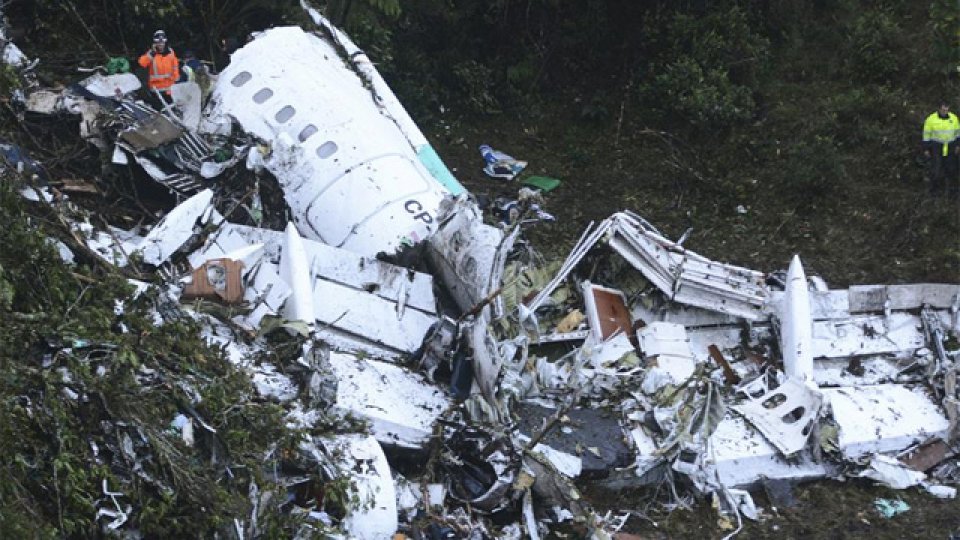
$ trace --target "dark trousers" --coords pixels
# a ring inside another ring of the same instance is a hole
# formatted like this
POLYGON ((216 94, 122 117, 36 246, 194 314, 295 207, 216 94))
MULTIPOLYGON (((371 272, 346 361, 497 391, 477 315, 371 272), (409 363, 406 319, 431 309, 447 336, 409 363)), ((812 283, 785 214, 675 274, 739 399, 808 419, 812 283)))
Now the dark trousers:
POLYGON ((151 89, 147 89, 147 98, 146 102, 156 110, 161 111, 165 108, 166 105, 173 105, 173 97, 164 90, 157 92, 151 89))
POLYGON ((931 158, 929 169, 930 193, 935 196, 945 194, 952 198, 956 198, 960 192, 960 158, 957 154, 958 142, 949 144, 947 156, 943 156, 942 145, 937 144, 930 147, 931 158))

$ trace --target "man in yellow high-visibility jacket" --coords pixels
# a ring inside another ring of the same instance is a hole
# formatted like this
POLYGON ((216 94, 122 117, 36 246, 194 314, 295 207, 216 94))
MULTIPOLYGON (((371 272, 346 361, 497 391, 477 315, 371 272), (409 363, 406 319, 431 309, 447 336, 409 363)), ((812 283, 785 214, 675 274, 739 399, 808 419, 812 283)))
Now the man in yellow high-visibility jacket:
POLYGON ((960 119, 949 110, 949 106, 944 100, 936 111, 927 117, 923 126, 923 146, 925 155, 931 160, 930 171, 931 193, 936 194, 945 188, 951 198, 956 198, 960 187, 960 119))

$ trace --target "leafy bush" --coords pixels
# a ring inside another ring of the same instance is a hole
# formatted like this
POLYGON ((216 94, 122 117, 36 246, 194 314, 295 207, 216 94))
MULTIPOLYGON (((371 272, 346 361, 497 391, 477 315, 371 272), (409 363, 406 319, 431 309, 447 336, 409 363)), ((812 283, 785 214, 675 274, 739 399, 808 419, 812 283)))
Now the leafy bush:
POLYGON ((911 131, 904 123, 909 121, 905 104, 909 102, 907 92, 899 88, 884 85, 867 87, 856 87, 837 92, 825 99, 825 118, 829 121, 829 125, 823 127, 836 135, 838 143, 842 145, 858 145, 866 143, 886 143, 894 140, 899 141, 899 146, 910 145, 905 139, 919 135, 919 121, 911 131))
POLYGON ((862 12, 854 20, 850 26, 847 40, 849 49, 846 59, 847 71, 863 82, 882 82, 893 81, 900 72, 899 60, 902 56, 904 34, 894 13, 888 7, 862 12))
POLYGON ((753 29, 745 11, 737 5, 727 8, 718 8, 701 16, 692 15, 684 12, 652 16, 644 27, 650 38, 649 49, 653 56, 647 68, 648 77, 639 87, 640 94, 646 104, 668 115, 677 115, 696 125, 712 124, 714 128, 728 126, 752 118, 756 106, 752 97, 769 62, 769 40, 753 29))
POLYGON ((830 135, 815 135, 800 140, 785 152, 786 161, 780 169, 790 175, 779 184, 787 187, 784 196, 795 203, 801 211, 809 206, 844 193, 849 189, 850 180, 843 162, 843 154, 839 151, 837 141, 830 135))
POLYGON ((705 69, 695 60, 689 57, 681 57, 676 61, 663 67, 662 71, 645 87, 649 97, 665 110, 679 115, 695 124, 729 125, 748 119, 753 115, 755 105, 748 88, 735 84, 730 80, 729 73, 722 69, 705 69))
POLYGON ((932 43, 933 47, 932 56, 938 70, 945 74, 960 73, 960 11, 955 0, 935 0, 930 3, 929 13, 930 17, 929 27, 933 36, 932 43))
POLYGON ((500 112, 500 104, 495 95, 495 82, 492 68, 475 60, 466 60, 455 65, 450 69, 455 78, 461 99, 465 100, 462 104, 477 112, 495 113, 500 112))

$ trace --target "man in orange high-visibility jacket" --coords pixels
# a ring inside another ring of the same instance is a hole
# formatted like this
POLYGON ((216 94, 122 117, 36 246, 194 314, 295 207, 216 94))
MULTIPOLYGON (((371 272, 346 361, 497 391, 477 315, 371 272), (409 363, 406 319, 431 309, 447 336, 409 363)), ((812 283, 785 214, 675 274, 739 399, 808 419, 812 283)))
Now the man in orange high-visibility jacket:
POLYGON ((168 47, 166 35, 163 30, 157 30, 153 36, 153 46, 139 58, 138 62, 140 66, 148 69, 148 87, 152 90, 157 90, 169 95, 171 86, 176 82, 180 75, 179 62, 174 51, 168 47))

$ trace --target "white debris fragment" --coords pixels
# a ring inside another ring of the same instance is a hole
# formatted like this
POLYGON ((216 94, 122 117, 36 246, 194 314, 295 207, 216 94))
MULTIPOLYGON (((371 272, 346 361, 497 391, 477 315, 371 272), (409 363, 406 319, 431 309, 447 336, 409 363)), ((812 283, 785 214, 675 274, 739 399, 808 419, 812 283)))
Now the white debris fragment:
POLYGON ((71 249, 61 240, 53 238, 49 238, 48 240, 57 250, 62 261, 69 265, 73 265, 75 262, 75 258, 71 249))
POLYGON ((957 489, 953 487, 928 483, 930 482, 922 482, 921 485, 930 494, 940 499, 954 499, 957 495, 957 489))
POLYGON ((434 423, 441 413, 449 408, 451 402, 436 387, 426 382, 422 376, 398 366, 375 360, 362 360, 350 355, 332 352, 330 359, 334 373, 339 382, 337 390, 336 407, 371 422, 371 431, 380 443, 410 448, 421 448, 431 437, 434 423))
POLYGON ((868 468, 861 472, 858 476, 872 479, 894 489, 903 489, 920 484, 927 477, 924 473, 911 469, 896 459, 885 455, 877 454, 872 457, 870 462, 868 468))
POLYGON ((78 83, 88 91, 97 96, 107 98, 114 98, 134 92, 141 88, 141 84, 139 78, 133 73, 119 73, 111 75, 103 75, 96 73, 78 83))
POLYGON ((171 428, 179 431, 182 441, 188 446, 192 447, 194 443, 194 436, 193 423, 192 419, 182 414, 177 414, 171 423, 171 428))
POLYGON ((803 449, 812 432, 823 402, 822 394, 796 378, 790 377, 779 386, 773 389, 767 388, 766 377, 761 377, 737 389, 739 393, 745 396, 745 401, 730 407, 742 415, 754 426, 775 446, 788 457, 803 449))
POLYGON ((896 452, 933 437, 946 437, 949 423, 940 407, 930 399, 923 388, 912 388, 892 383, 874 386, 827 388, 821 389, 832 410, 832 417, 839 427, 838 445, 845 458, 854 461, 874 453, 896 452))
MULTIPOLYGON (((542 454, 556 469, 560 473, 570 478, 577 478, 581 474, 583 466, 583 461, 581 457, 557 450, 550 446, 542 443, 538 443, 531 451, 542 454)), ((521 434, 518 439, 525 443, 530 441, 529 437, 521 434)))
POLYGON ((211 205, 213 195, 212 191, 208 189, 200 192, 186 200, 168 213, 144 238, 124 243, 123 249, 129 254, 137 252, 141 254, 143 261, 153 265, 158 265, 162 263, 185 244, 195 233, 194 229, 198 224, 215 223, 223 220, 211 205))
MULTIPOLYGON (((311 277, 313 317, 316 321, 315 335, 340 350, 361 352, 379 358, 390 358, 412 353, 419 348, 431 326, 437 319, 432 277, 428 274, 416 272, 318 242, 300 238, 311 277), (402 314, 398 314, 401 297, 404 303, 402 314)), ((287 280, 280 277, 280 268, 273 260, 282 259, 286 233, 227 223, 210 236, 205 246, 190 256, 191 265, 195 268, 212 258, 242 258, 246 269, 247 292, 244 299, 256 307, 242 320, 243 324, 255 329, 263 315, 279 313, 279 308, 292 292, 287 280), (262 253, 248 250, 249 246, 262 246, 262 253)))
POLYGON ((655 363, 654 367, 649 370, 643 382, 643 391, 648 394, 652 394, 667 384, 679 385, 693 375, 697 363, 692 353, 689 340, 685 328, 678 324, 658 321, 651 323, 638 331, 637 336, 639 347, 648 363, 655 363))
POLYGON ((710 459, 705 463, 703 473, 705 477, 716 481, 721 485, 732 487, 747 487, 761 478, 802 480, 825 477, 830 469, 828 463, 814 461, 808 453, 802 452, 789 461, 785 460, 777 449, 756 431, 742 418, 728 415, 719 425, 709 440, 705 454, 710 459))
POLYGON ((286 403, 295 399, 298 394, 298 388, 286 375, 277 372, 275 367, 270 364, 262 364, 256 367, 252 377, 252 381, 259 394, 265 398, 274 399, 281 403, 286 403))
POLYGON ((359 540, 380 540, 391 537, 396 531, 398 527, 396 493, 389 465, 381 447, 373 437, 356 434, 338 436, 324 443, 340 467, 342 475, 350 480, 348 491, 348 506, 347 513, 342 525, 351 538, 359 540))
POLYGON ((303 321, 309 325, 314 324, 315 316, 313 297, 313 288, 311 284, 310 266, 307 257, 301 238, 293 223, 288 223, 285 232, 285 241, 279 267, 280 274, 292 291, 284 304, 283 314, 287 319, 303 321))
POLYGON ((781 328, 781 349, 786 375, 803 381, 813 381, 813 325, 807 281, 799 256, 795 255, 790 263, 786 280, 786 292, 780 314, 781 328))

